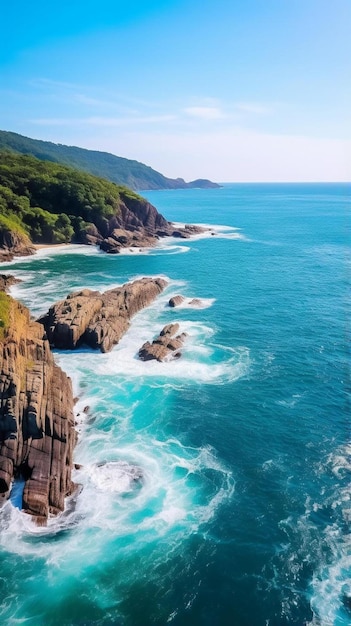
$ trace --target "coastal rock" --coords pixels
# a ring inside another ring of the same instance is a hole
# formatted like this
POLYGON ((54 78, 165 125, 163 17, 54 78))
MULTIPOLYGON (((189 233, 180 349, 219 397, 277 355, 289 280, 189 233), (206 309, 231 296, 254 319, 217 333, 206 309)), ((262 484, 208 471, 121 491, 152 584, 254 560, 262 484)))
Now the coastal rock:
MULTIPOLYGON (((205 228, 200 226, 189 224, 185 224, 184 226, 173 230, 169 233, 171 236, 179 238, 187 239, 195 235, 201 234, 206 232, 208 229, 205 228)), ((171 229, 173 227, 172 223, 171 225, 171 229)))
POLYGON ((179 295, 171 297, 168 303, 171 308, 172 308, 176 307, 182 304, 185 300, 185 299, 183 296, 179 295))
POLYGON ((156 209, 156 208, 144 199, 130 196, 126 202, 121 202, 119 209, 119 213, 109 220, 107 236, 99 240, 96 237, 95 240, 103 251, 112 254, 120 252, 121 248, 135 248, 152 247, 157 243, 158 239, 163 237, 172 236, 185 239, 200 233, 205 232, 205 228, 194 225, 185 225, 176 229, 172 223, 167 221, 156 209))
POLYGON ((199 308, 203 306, 203 302, 199 298, 195 298, 190 301, 189 302, 189 306, 195 307, 199 307, 199 308))
POLYGON ((179 326, 178 322, 173 324, 169 324, 164 327, 157 338, 152 343, 148 342, 144 343, 140 349, 138 354, 140 359, 144 361, 152 360, 154 359, 160 362, 181 357, 180 348, 182 347, 187 336, 187 333, 177 334, 179 330, 179 326))
POLYGON ((155 243, 155 237, 147 234, 142 229, 129 231, 119 228, 112 231, 110 236, 102 240, 100 244, 100 249, 108 253, 113 254, 119 253, 122 248, 133 248, 152 247, 155 243))
POLYGON ((74 486, 71 479, 72 456, 76 440, 76 432, 74 428, 72 387, 70 379, 66 375, 54 362, 48 341, 44 339, 42 326, 30 319, 29 311, 7 295, 6 303, 9 313, 9 324, 3 329, 0 344, 0 495, 2 501, 8 498, 13 480, 21 475, 25 480, 22 508, 29 514, 33 515, 39 524, 46 524, 49 513, 54 514, 64 510, 64 498, 73 492, 74 486))
POLYGON ((131 196, 128 199, 128 207, 126 202, 121 202, 119 214, 110 220, 109 228, 119 228, 131 231, 140 230, 144 230, 146 234, 154 236, 158 230, 164 230, 168 232, 170 223, 158 212, 156 208, 144 199, 131 196))
POLYGON ((31 243, 28 237, 18 232, 0 226, 0 261, 11 261, 14 256, 23 256, 35 254, 35 247, 31 243))
POLYGON ((164 279, 143 278, 114 289, 101 293, 96 291, 86 290, 70 294, 66 299, 57 303, 49 309, 48 313, 38 320, 44 327, 50 344, 56 348, 63 349, 73 349, 83 344, 95 349, 99 349, 103 352, 108 352, 121 338, 128 328, 130 318, 153 301, 163 290, 167 283, 164 279))
POLYGON ((0 291, 8 291, 9 288, 13 285, 17 283, 21 282, 21 280, 16 278, 12 275, 0 274, 0 291))
POLYGON ((98 245, 102 242, 103 238, 96 225, 92 223, 88 223, 85 227, 80 233, 80 242, 87 245, 98 245))

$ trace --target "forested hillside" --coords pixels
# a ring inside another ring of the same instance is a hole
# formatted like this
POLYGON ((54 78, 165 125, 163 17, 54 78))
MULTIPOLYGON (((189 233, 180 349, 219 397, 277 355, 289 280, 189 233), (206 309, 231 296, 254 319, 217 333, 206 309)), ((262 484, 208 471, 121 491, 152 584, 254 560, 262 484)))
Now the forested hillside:
POLYGON ((56 243, 70 242, 72 240, 81 241, 88 228, 93 224, 102 233, 107 234, 108 222, 111 217, 119 213, 121 204, 133 199, 142 200, 138 195, 126 188, 83 172, 54 163, 39 160, 33 157, 20 155, 9 152, 0 152, 0 225, 15 231, 27 234, 33 242, 56 243))
POLYGON ((126 159, 109 153, 91 150, 44 141, 29 138, 16 133, 5 131, 0 131, 0 149, 8 149, 20 153, 34 156, 42 160, 56 162, 76 168, 107 179, 118 184, 125 185, 134 190, 161 189, 169 189, 201 187, 203 188, 218 187, 216 183, 203 179, 187 183, 181 178, 174 179, 168 178, 150 167, 135 160, 126 159))

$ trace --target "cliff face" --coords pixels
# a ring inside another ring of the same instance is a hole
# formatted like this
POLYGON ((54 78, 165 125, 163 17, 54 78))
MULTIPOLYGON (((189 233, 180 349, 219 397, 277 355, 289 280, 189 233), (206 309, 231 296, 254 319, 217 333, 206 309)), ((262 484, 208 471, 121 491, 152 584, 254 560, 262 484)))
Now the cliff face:
POLYGON ((0 340, 0 497, 3 501, 8 497, 13 479, 20 476, 26 480, 23 496, 23 510, 34 516, 39 524, 45 524, 49 513, 58 513, 64 509, 64 498, 72 492, 74 486, 71 480, 72 455, 76 439, 73 414, 73 401, 71 381, 55 363, 48 341, 43 338, 43 326, 30 319, 28 310, 8 296, 2 293, 8 307, 9 324, 2 332, 3 336, 0 340))
POLYGON ((132 247, 138 248, 155 246, 158 240, 163 237, 171 236, 185 239, 204 231, 204 229, 195 225, 186 225, 183 227, 175 227, 172 223, 167 221, 157 210, 154 206, 142 198, 126 198, 126 200, 121 202, 119 209, 119 213, 110 219, 106 227, 107 232, 103 233, 96 228, 89 227, 85 234, 83 241, 88 244, 97 244, 104 251, 110 253, 118 253, 121 248, 132 247))
POLYGON ((14 256, 23 256, 33 254, 35 249, 27 237, 25 237, 20 234, 9 229, 0 227, 0 262, 12 260, 14 256))
MULTIPOLYGON (((71 381, 61 369, 55 364, 46 332, 51 343, 57 347, 71 349, 82 343, 105 352, 113 347, 128 328, 131 317, 154 300, 166 286, 166 281, 160 278, 144 278, 101 294, 87 290, 69 295, 67 299, 53 306, 40 323, 31 320, 28 309, 0 290, 0 505, 9 497, 14 479, 22 477, 25 481, 22 503, 22 510, 35 517, 37 524, 45 525, 50 514, 56 514, 64 510, 64 499, 73 492, 75 486, 70 478, 73 464, 73 452, 77 436, 74 428, 73 401, 71 381)), ((14 280, 0 274, 0 287, 6 289, 14 280)))

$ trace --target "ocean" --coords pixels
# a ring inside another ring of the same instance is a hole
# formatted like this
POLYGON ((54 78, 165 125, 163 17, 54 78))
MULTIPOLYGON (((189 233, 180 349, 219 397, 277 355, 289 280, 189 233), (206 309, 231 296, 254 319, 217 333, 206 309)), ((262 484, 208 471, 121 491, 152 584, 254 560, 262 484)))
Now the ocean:
POLYGON ((122 342, 106 355, 85 349, 55 353, 57 362, 73 378, 79 436, 74 461, 82 466, 72 478, 83 487, 79 495, 68 501, 66 513, 50 520, 47 528, 37 528, 19 508, 21 484, 15 484, 10 501, 0 510, 0 621, 7 626, 301 626, 347 626, 351 624, 350 489, 350 367, 349 356, 350 312, 347 291, 350 280, 350 187, 345 184, 226 184, 221 189, 147 192, 143 193, 170 221, 211 224, 211 235, 185 240, 163 240, 156 249, 110 256, 86 245, 41 250, 37 255, 1 265, 1 270, 24 279, 12 288, 12 294, 28 306, 35 317, 46 311, 51 304, 77 288, 107 289, 142 276, 165 276, 169 282, 167 289, 152 305, 135 316, 122 342), (143 342, 156 336, 165 324, 177 321, 188 336, 180 359, 169 363, 143 362, 135 357, 143 342), (171 309, 167 304, 171 295, 185 295, 183 306, 171 309), (189 306, 191 298, 201 298, 201 309, 189 306))

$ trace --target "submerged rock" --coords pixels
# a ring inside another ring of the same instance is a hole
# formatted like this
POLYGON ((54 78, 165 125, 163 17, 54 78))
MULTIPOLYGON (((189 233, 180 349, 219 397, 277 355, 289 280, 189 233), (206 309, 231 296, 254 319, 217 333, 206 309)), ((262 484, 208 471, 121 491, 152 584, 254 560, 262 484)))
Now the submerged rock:
POLYGON ((179 330, 179 324, 177 323, 165 325, 160 334, 152 343, 148 342, 144 343, 140 349, 138 354, 140 359, 146 361, 155 359, 156 360, 162 362, 166 360, 179 358, 181 356, 180 349, 182 347, 187 336, 187 333, 177 334, 179 330))
POLYGON ((204 305, 203 304, 202 300, 198 298, 194 298, 189 302, 189 306, 196 307, 196 308, 200 308, 204 305))
POLYGON ((125 461, 120 460, 118 461, 104 461, 96 464, 87 470, 91 480, 99 490, 105 491, 121 495, 127 495, 134 491, 136 487, 140 487, 143 476, 142 469, 138 466, 130 464, 125 461))

